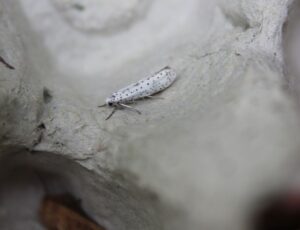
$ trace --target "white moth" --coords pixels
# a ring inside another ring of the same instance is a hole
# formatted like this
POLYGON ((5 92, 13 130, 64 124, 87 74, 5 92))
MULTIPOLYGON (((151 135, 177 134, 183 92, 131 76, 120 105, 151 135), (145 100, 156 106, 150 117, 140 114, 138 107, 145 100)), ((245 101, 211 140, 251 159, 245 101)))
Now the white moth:
POLYGON ((167 66, 154 74, 138 81, 138 82, 134 83, 115 92, 109 97, 106 99, 105 104, 97 107, 109 106, 114 108, 110 115, 105 119, 107 120, 115 113, 117 109, 127 108, 132 110, 140 114, 142 113, 127 104, 132 103, 137 100, 144 98, 152 98, 152 95, 164 90, 170 86, 174 82, 176 78, 176 72, 172 69, 167 66))

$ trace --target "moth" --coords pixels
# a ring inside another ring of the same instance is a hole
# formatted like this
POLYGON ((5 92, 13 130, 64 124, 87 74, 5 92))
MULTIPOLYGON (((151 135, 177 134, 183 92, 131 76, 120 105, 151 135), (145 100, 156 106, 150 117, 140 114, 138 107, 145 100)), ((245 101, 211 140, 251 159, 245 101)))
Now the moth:
POLYGON ((153 95, 164 90, 174 83, 177 76, 176 72, 168 66, 167 66, 155 73, 142 79, 135 83, 129 85, 115 92, 110 96, 106 99, 105 104, 99 106, 97 107, 102 107, 106 106, 114 108, 113 110, 105 120, 108 120, 115 113, 117 109, 129 109, 138 113, 141 114, 141 112, 133 107, 127 104, 131 104, 137 100, 145 98, 153 98, 153 95))

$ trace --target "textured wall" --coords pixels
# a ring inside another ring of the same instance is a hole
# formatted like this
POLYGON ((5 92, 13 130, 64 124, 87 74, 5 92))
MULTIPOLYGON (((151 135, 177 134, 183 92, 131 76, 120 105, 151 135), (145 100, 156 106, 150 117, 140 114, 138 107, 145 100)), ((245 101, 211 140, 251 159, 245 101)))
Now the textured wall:
POLYGON ((40 198, 45 193, 67 191, 82 199, 83 206, 90 215, 110 230, 133 229, 193 229, 232 230, 251 229, 251 212, 260 198, 270 192, 278 190, 290 182, 291 175, 295 174, 299 143, 296 138, 299 134, 298 94, 299 88, 293 86, 299 75, 296 68, 293 44, 298 47, 296 36, 292 33, 298 25, 295 11, 288 16, 289 9, 297 9, 297 4, 287 0, 235 0, 231 1, 179 0, 150 1, 146 0, 114 1, 41 0, 11 1, 1 0, 0 5, 0 55, 16 69, 10 69, 0 63, 0 142, 2 170, 1 179, 3 185, 0 191, 0 225, 8 228, 12 226, 16 229, 42 229, 35 215, 40 198), (143 100, 134 106, 143 112, 141 116, 129 111, 119 111, 108 121, 103 120, 110 113, 110 108, 97 108, 111 92, 158 70, 168 64, 178 72, 178 79, 172 87, 162 93, 163 100, 143 100), (27 207, 32 207, 29 214, 27 207))

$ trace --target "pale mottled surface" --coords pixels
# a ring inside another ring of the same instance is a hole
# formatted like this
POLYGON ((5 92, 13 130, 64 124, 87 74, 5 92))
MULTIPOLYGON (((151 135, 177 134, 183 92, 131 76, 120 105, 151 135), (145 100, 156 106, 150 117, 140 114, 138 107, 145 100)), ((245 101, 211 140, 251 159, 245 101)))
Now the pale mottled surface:
MULTIPOLYGON (((69 190, 82 199, 84 208, 97 220, 112 230, 131 229, 181 229, 244 230, 251 229, 248 224, 251 209, 258 199, 265 193, 279 189, 292 177, 298 157, 299 116, 297 98, 290 90, 299 91, 291 82, 298 82, 297 62, 289 61, 285 65, 283 60, 296 60, 293 47, 283 46, 282 29, 288 15, 288 6, 296 7, 291 0, 240 0, 226 1, 170 0, 158 1, 134 0, 121 3, 89 0, 82 5, 79 1, 71 0, 67 1, 45 0, 8 1, 2 0, 0 4, 0 55, 17 69, 12 71, 0 64, 0 126, 0 146, 2 150, 3 186, 0 190, 0 218, 2 226, 16 226, 21 223, 31 229, 41 229, 33 212, 25 212, 30 205, 34 211, 42 194, 48 190, 69 190), (135 107, 143 112, 143 116, 127 111, 121 111, 108 121, 104 120, 109 112, 106 108, 97 108, 113 90, 120 88, 166 65, 172 66, 178 75, 178 80, 163 94, 164 100, 147 100, 136 103, 135 107), (29 170, 11 184, 7 184, 7 178, 15 178, 6 175, 5 169, 13 169, 15 165, 25 165, 29 170), (42 177, 47 189, 35 177, 43 171, 56 174, 54 179, 50 176, 42 177), (26 150, 33 150, 34 155, 28 154, 26 150)), ((294 14, 285 30, 285 39, 298 47, 298 43, 290 29, 299 27, 294 14)))

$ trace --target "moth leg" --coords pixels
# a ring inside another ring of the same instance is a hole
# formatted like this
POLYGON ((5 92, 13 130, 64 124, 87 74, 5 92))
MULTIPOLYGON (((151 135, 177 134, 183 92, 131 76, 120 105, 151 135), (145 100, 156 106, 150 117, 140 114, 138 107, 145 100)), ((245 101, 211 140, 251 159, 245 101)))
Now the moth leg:
POLYGON ((142 113, 138 110, 132 107, 125 104, 119 103, 120 106, 124 108, 126 108, 133 111, 138 112, 136 113, 140 114, 142 113))
POLYGON ((114 108, 112 112, 110 114, 105 120, 107 120, 111 118, 115 112, 116 112, 117 108, 114 108))
POLYGON ((162 97, 158 96, 154 96, 148 95, 150 96, 146 96, 146 98, 153 99, 165 99, 162 97))
POLYGON ((136 100, 132 100, 131 99, 130 104, 136 104, 137 101, 136 100))
POLYGON ((0 56, 0 62, 4 64, 7 68, 14 70, 15 68, 11 65, 5 60, 4 59, 4 58, 0 56))
POLYGON ((105 104, 101 105, 97 107, 105 107, 107 105, 105 104))

